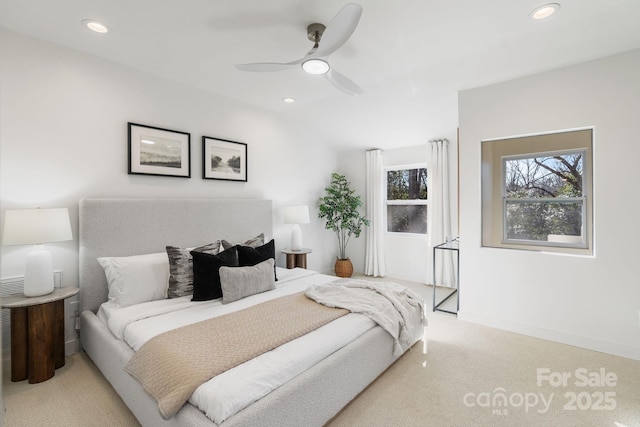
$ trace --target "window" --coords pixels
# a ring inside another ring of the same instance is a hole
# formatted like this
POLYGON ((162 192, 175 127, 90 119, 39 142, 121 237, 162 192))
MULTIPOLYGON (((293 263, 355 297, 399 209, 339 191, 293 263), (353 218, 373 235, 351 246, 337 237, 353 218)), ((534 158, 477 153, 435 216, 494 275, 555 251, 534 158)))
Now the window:
POLYGON ((386 219, 388 232, 399 233, 427 234, 427 212, 428 206, 427 169, 423 167, 387 169, 386 219))
POLYGON ((592 203, 591 186, 592 129, 487 141, 482 142, 482 235, 483 246, 539 250, 581 254, 592 254, 592 203))
POLYGON ((504 157, 502 169, 505 177, 503 184, 504 203, 503 207, 504 227, 504 241, 514 243, 526 243, 535 245, 544 241, 544 245, 586 247, 584 227, 585 209, 583 162, 585 151, 570 152, 540 153, 523 157, 504 157))

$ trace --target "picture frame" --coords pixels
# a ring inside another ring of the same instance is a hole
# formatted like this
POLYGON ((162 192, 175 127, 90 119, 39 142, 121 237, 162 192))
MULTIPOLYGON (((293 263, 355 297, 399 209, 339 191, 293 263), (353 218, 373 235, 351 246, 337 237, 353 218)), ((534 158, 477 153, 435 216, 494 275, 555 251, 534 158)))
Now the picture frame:
POLYGON ((191 178, 191 160, 190 133, 172 130, 128 122, 128 174, 151 175, 191 178))
POLYGON ((202 137, 203 155, 203 179, 209 179, 247 182, 247 144, 239 142, 205 136, 202 137))

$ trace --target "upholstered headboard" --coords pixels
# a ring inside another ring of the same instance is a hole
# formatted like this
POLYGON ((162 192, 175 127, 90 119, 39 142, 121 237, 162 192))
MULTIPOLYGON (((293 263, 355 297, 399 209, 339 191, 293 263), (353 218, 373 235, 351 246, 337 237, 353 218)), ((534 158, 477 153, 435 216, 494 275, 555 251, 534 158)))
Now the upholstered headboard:
POLYGON ((165 251, 166 246, 194 247, 217 240, 243 241, 263 232, 267 238, 273 235, 272 201, 255 199, 138 199, 96 198, 81 200, 79 204, 79 273, 81 310, 91 310, 96 312, 100 305, 107 300, 107 284, 104 271, 95 258, 106 256, 127 256, 165 251))

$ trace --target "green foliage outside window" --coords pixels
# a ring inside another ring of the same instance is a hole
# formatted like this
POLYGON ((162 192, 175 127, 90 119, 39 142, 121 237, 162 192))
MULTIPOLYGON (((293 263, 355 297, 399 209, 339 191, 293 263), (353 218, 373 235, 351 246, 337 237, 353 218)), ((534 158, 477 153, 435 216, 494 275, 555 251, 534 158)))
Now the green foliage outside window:
POLYGON ((387 200, 427 200, 428 196, 427 187, 427 172, 425 168, 419 169, 391 170, 387 172, 387 200))
POLYGON ((544 156, 505 160, 505 205, 506 239, 540 241, 547 241, 549 235, 581 236, 583 220, 583 153, 567 153, 550 156, 544 156))

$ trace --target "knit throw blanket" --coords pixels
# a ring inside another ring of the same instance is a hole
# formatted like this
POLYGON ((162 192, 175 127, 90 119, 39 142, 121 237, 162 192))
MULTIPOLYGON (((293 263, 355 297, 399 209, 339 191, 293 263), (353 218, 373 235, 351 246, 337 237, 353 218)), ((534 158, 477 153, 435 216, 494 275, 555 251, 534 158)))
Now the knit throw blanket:
POLYGON ((394 355, 399 356, 411 345, 411 341, 415 333, 413 323, 409 321, 412 311, 419 310, 423 326, 427 326, 427 321, 424 311, 424 301, 420 296, 408 288, 392 282, 377 282, 360 279, 344 279, 327 284, 311 286, 306 292, 306 296, 329 307, 343 308, 355 313, 359 313, 367 316, 373 320, 394 338, 394 355))
POLYGON ((347 310, 330 308, 310 300, 302 292, 264 302, 248 308, 169 331, 150 339, 135 353, 124 369, 139 381, 147 392, 157 400, 160 412, 165 419, 173 417, 187 401, 197 387, 215 376, 322 326, 348 313, 347 310))

